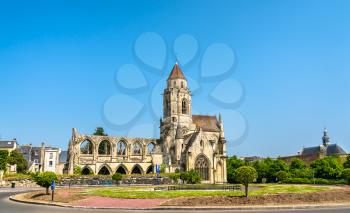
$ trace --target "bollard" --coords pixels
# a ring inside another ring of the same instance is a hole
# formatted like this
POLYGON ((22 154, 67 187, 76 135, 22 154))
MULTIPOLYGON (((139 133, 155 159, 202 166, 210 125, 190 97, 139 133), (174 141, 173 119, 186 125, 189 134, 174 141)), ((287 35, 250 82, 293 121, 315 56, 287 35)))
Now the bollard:
POLYGON ((16 183, 14 182, 11 183, 11 188, 15 188, 16 183))

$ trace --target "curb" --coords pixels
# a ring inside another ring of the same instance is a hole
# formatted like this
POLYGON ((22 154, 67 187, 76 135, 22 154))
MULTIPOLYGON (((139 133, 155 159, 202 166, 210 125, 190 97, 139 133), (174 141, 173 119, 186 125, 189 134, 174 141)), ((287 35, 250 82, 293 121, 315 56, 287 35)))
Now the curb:
POLYGON ((199 206, 159 206, 147 208, 130 208, 120 207, 122 208, 114 207, 104 207, 82 206, 75 206, 63 203, 58 203, 48 202, 42 201, 42 202, 31 200, 25 200, 16 198, 17 195, 22 195, 26 193, 14 195, 9 197, 9 200, 20 203, 36 205, 48 206, 52 206, 64 208, 87 209, 108 209, 131 210, 285 210, 308 209, 335 209, 350 208, 350 203, 337 204, 317 205, 303 205, 281 206, 205 206, 207 207, 199 206))

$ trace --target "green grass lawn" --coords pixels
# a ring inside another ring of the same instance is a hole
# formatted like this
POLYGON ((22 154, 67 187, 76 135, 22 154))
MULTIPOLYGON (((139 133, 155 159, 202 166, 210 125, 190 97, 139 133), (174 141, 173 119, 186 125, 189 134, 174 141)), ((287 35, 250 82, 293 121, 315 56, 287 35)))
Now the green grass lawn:
MULTIPOLYGON (((152 191, 153 186, 142 186, 144 187, 136 186, 131 187, 117 187, 109 188, 87 189, 84 193, 91 195, 108 197, 115 198, 129 198, 133 199, 140 198, 169 198, 186 197, 209 196, 242 196, 244 192, 240 191, 225 191, 219 190, 215 191, 195 190, 168 191, 152 191)), ((255 185, 251 185, 259 188, 251 191, 249 195, 261 195, 283 193, 305 193, 322 191, 331 189, 329 187, 325 186, 296 185, 267 184, 263 185, 255 185)))

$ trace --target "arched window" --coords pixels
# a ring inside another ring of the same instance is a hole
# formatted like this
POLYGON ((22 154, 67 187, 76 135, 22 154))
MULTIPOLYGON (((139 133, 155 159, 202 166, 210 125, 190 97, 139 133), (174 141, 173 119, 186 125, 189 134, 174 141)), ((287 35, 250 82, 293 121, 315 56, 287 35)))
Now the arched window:
POLYGON ((90 140, 86 140, 82 142, 80 146, 80 150, 81 154, 93 154, 93 146, 92 142, 88 141, 90 140))
POLYGON ((110 175, 110 173, 109 169, 105 166, 103 166, 98 173, 100 175, 110 175))
POLYGON ((102 141, 99 145, 98 154, 101 155, 110 155, 111 153, 111 146, 109 141, 106 140, 102 141))
POLYGON ((182 102, 182 114, 187 114, 188 113, 187 106, 188 108, 187 103, 186 99, 183 99, 182 102))
POLYGON ((87 167, 84 167, 81 172, 82 175, 88 175, 93 174, 91 170, 87 167))
POLYGON ((183 81, 181 81, 181 88, 185 87, 184 86, 183 81))
POLYGON ((154 167, 153 166, 149 166, 146 172, 146 174, 150 174, 153 173, 154 169, 154 167))
POLYGON ((141 155, 142 153, 142 147, 140 143, 139 142, 135 142, 133 145, 132 150, 133 155, 141 155))
POLYGON ((121 165, 120 165, 116 171, 116 173, 125 174, 127 174, 127 170, 125 166, 121 165))
POLYGON ((155 146, 153 142, 152 142, 148 144, 147 147, 147 152, 148 154, 152 154, 154 152, 155 146))
POLYGON ((141 167, 137 164, 137 165, 134 166, 131 172, 131 174, 143 174, 143 172, 141 171, 143 171, 141 167))
POLYGON ((119 141, 117 145, 117 155, 122 156, 126 155, 126 143, 123 141, 119 141))
POLYGON ((203 155, 201 155, 197 157, 195 164, 195 169, 200 175, 202 180, 209 180, 209 164, 208 159, 203 155))

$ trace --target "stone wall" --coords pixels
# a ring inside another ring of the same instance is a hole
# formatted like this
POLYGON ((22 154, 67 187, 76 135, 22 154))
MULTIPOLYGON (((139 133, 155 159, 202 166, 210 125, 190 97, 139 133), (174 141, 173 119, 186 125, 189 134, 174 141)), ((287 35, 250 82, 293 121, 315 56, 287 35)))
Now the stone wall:
POLYGON ((12 182, 14 182, 17 188, 18 187, 26 187, 30 188, 35 187, 39 187, 32 179, 28 178, 22 178, 20 179, 7 179, 3 180, 0 184, 0 186, 5 187, 11 187, 12 182))
MULTIPOLYGON (((80 185, 82 186, 85 185, 112 185, 116 184, 112 179, 110 176, 81 176, 79 177, 64 177, 59 180, 58 183, 59 186, 80 185)), ((158 178, 154 177, 142 176, 134 176, 132 177, 123 177, 121 184, 129 185, 148 184, 146 185, 161 184, 171 184, 171 180, 167 177, 158 178)))

